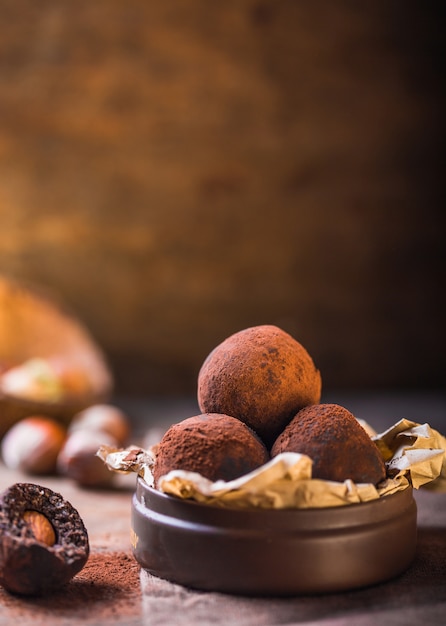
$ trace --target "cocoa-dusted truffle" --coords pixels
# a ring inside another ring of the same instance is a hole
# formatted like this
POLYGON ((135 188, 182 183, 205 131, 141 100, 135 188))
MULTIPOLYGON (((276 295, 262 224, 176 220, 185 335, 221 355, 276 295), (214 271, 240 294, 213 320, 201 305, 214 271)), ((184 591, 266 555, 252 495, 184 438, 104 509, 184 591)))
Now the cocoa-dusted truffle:
POLYGON ((274 325, 262 325, 241 330, 227 338, 210 353, 202 365, 198 377, 198 401, 201 412, 215 412, 229 414, 243 421, 258 433, 267 446, 271 445, 275 439, 300 408, 320 402, 321 388, 321 377, 310 356, 303 346, 287 333, 274 325))
POLYGON ((0 497, 0 584, 10 592, 25 595, 39 595, 50 593, 66 584, 84 567, 89 555, 89 543, 87 531, 77 510, 59 494, 45 487, 31 483, 16 483, 3 492, 0 497))
POLYGON ((311 457, 313 464, 313 477, 326 480, 341 481, 350 479, 357 483, 368 483, 377 484, 386 477, 386 468, 378 448, 362 426, 346 408, 335 404, 321 404, 306 407, 299 411, 290 423, 279 436, 270 451, 273 457, 282 452, 298 452, 311 457))
POLYGON ((269 455, 263 443, 243 422, 231 416, 220 414, 200 414, 186 419, 170 427, 163 437, 158 447, 153 472, 156 487, 160 477, 175 469, 196 472, 213 481, 221 479, 227 481, 237 478, 257 468, 269 460, 269 455))

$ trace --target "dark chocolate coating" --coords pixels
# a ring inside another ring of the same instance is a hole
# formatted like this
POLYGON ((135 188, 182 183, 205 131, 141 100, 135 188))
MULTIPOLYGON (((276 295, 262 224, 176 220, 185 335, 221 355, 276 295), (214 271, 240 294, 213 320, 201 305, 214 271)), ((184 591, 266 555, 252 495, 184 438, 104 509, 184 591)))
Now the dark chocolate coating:
POLYGON ((18 483, 5 490, 0 499, 0 584, 10 592, 26 595, 40 595, 61 587, 83 568, 89 556, 89 544, 87 531, 76 509, 59 494, 47 488, 29 483, 18 483), (56 535, 56 543, 52 546, 48 546, 36 540, 24 518, 24 512, 33 510, 43 514, 52 525, 56 535))
POLYGON ((313 462, 312 473, 314 478, 344 482, 342 481, 350 479, 357 483, 368 483, 377 484, 386 477, 386 468, 378 448, 362 426, 348 410, 336 404, 321 404, 306 407, 298 412, 290 423, 279 436, 270 451, 273 457, 282 452, 296 452, 310 456, 313 462))
POLYGON ((213 481, 221 479, 227 481, 237 478, 259 467, 269 460, 269 455, 264 444, 251 429, 238 419, 223 414, 203 414, 188 418, 170 427, 163 437, 158 447, 153 472, 156 486, 160 477, 175 469, 196 472, 213 481))
POLYGON ((241 420, 256 431, 268 448, 300 408, 320 401, 321 391, 321 377, 306 349, 290 335, 274 325, 261 325, 240 331, 227 338, 210 353, 202 365, 198 377, 198 402, 201 411, 228 414, 241 420))

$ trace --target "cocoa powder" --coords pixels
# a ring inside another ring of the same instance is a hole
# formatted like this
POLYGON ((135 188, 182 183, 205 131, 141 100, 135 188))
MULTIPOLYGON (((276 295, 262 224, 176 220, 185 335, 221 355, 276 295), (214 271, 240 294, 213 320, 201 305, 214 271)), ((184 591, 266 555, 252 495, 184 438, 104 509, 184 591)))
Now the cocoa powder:
POLYGON ((97 550, 92 552, 84 568, 67 585, 50 595, 35 597, 24 597, 10 594, 0 587, 0 605, 10 613, 10 624, 19 619, 21 624, 28 623, 36 624, 44 620, 47 625, 56 624, 65 616, 83 620, 87 622, 94 618, 95 623, 99 623, 126 618, 137 618, 141 613, 140 567, 130 552, 103 552, 97 550))

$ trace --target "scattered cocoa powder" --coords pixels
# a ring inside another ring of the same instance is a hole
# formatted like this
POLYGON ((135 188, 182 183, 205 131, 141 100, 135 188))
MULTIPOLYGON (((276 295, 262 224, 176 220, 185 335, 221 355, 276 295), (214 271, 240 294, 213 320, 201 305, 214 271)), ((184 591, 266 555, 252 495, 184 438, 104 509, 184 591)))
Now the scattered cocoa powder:
POLYGON ((56 623, 64 617, 74 617, 88 622, 94 618, 99 623, 114 619, 123 621, 123 618, 137 618, 141 613, 140 567, 130 552, 103 552, 96 550, 91 553, 85 567, 64 587, 50 595, 37 597, 24 597, 10 594, 0 587, 0 605, 10 612, 10 624, 19 619, 22 625, 29 622, 35 624, 44 619, 47 624, 56 623))

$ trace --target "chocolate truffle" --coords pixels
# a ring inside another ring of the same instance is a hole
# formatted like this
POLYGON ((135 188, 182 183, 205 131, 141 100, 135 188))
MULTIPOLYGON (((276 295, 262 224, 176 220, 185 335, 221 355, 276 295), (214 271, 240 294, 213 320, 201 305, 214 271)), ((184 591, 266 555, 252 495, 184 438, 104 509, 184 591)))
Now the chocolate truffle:
POLYGON ((269 447, 300 408, 319 402, 321 393, 321 377, 310 356, 303 346, 287 333, 274 325, 262 325, 241 330, 227 338, 208 355, 199 372, 198 379, 198 402, 201 411, 229 414, 243 421, 255 431, 269 447))
POLYGON ((170 427, 162 438, 157 450, 153 473, 156 487, 160 477, 175 469, 196 472, 213 481, 221 479, 227 481, 237 478, 259 467, 269 460, 269 455, 263 443, 244 423, 233 417, 221 414, 200 414, 186 419, 170 427))
POLYGON ((290 423, 279 436, 270 451, 273 457, 283 452, 297 452, 309 456, 313 462, 313 477, 322 479, 342 482, 348 478, 357 483, 368 483, 377 484, 386 477, 386 468, 378 448, 362 426, 348 410, 336 404, 320 404, 306 407, 299 411, 290 423))
POLYGON ((66 584, 84 567, 89 555, 89 543, 87 530, 77 510, 59 494, 46 487, 30 483, 16 483, 4 491, 0 496, 0 584, 11 593, 26 595, 41 595, 52 592, 66 584))

